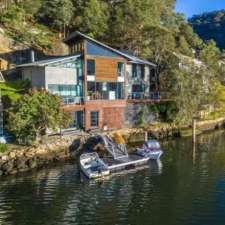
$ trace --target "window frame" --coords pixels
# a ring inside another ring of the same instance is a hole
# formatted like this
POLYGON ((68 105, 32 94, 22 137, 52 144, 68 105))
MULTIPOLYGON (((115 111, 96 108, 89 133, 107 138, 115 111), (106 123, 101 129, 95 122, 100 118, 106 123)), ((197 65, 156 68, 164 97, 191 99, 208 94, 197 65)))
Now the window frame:
POLYGON ((87 59, 87 76, 95 76, 96 68, 96 66, 95 59, 87 59), (92 67, 93 66, 92 70, 93 68, 93 72, 90 72, 89 66, 91 65, 88 63, 92 62, 93 63, 92 67))
POLYGON ((90 114, 90 126, 93 128, 95 128, 99 127, 99 111, 91 111, 90 114), (95 116, 97 117, 93 119, 92 115, 93 117, 93 114, 97 114, 95 116), (93 124, 93 121, 96 123, 93 124), (96 118, 96 121, 94 121, 95 120, 96 118))

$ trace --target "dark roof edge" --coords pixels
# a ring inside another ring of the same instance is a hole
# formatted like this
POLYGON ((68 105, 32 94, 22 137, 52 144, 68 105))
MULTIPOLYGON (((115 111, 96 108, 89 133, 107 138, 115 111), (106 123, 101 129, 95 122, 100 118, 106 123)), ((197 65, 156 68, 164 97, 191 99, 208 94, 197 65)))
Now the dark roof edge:
POLYGON ((78 55, 62 56, 63 57, 48 59, 44 60, 36 61, 32 63, 29 63, 18 65, 17 68, 25 67, 38 66, 40 67, 43 66, 49 65, 63 61, 68 60, 75 58, 77 58, 81 56, 79 53, 78 55))

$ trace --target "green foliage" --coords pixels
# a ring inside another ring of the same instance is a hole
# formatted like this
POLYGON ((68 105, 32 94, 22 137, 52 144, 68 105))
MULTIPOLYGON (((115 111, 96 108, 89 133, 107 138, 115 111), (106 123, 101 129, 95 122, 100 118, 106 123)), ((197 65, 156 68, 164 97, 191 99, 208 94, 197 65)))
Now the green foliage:
POLYGON ((4 144, 1 144, 0 142, 0 153, 4 153, 8 151, 8 145, 4 144))
POLYGON ((160 103, 154 104, 149 106, 149 111, 157 115, 158 115, 159 119, 163 122, 173 122, 174 119, 177 113, 177 108, 175 103, 171 101, 171 102, 160 103))
POLYGON ((57 39, 55 33, 54 33, 45 26, 37 23, 36 22, 34 18, 34 15, 27 12, 28 10, 23 8, 22 5, 18 5, 12 4, 8 9, 1 12, 0 13, 0 22, 1 24, 4 28, 8 36, 9 36, 14 39, 17 43, 23 43, 44 51, 53 49, 52 48, 52 44, 57 42, 57 39))
POLYGON ((175 69, 172 74, 173 78, 171 80, 175 83, 172 86, 170 98, 176 103, 177 113, 174 119, 179 124, 189 124, 194 116, 196 116, 202 105, 208 104, 212 104, 213 100, 212 96, 214 96, 214 89, 212 85, 214 81, 213 77, 211 77, 212 74, 205 68, 198 68, 194 65, 189 64, 187 70, 181 69, 175 69))
POLYGON ((1 94, 3 97, 7 97, 10 101, 15 101, 19 99, 23 93, 27 92, 26 91, 30 86, 30 85, 29 81, 25 80, 17 80, 19 81, 12 82, 8 82, 0 83, 0 88, 1 94))
POLYGON ((28 94, 23 95, 19 100, 13 103, 11 107, 7 111, 7 120, 8 128, 15 136, 18 142, 24 144, 31 144, 35 141, 38 141, 45 133, 47 128, 54 130, 62 127, 67 127, 70 121, 70 116, 62 110, 61 106, 61 100, 58 96, 52 95, 44 91, 35 91, 28 94))
POLYGON ((73 0, 74 8, 74 14, 73 19, 71 22, 71 26, 72 26, 74 30, 78 30, 87 34, 93 37, 99 37, 104 35, 107 29, 108 11, 107 4, 102 1, 96 0, 88 0, 84 1, 80 0, 73 0))
POLYGON ((46 24, 50 24, 52 27, 57 29, 61 31, 65 28, 64 27, 69 25, 73 14, 73 5, 71 1, 72 0, 44 0, 46 1, 42 1, 42 4, 39 11, 38 10, 37 16, 39 20, 46 24))

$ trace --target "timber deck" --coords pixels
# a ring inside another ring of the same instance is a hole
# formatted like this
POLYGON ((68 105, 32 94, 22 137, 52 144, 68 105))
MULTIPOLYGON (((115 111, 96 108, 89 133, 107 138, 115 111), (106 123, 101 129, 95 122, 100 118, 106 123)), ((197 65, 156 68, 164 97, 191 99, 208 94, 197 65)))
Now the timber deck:
POLYGON ((137 155, 135 154, 131 154, 127 157, 124 157, 120 159, 107 158, 103 160, 108 166, 109 169, 111 173, 116 172, 122 170, 130 169, 147 164, 149 162, 149 158, 145 158, 137 155))

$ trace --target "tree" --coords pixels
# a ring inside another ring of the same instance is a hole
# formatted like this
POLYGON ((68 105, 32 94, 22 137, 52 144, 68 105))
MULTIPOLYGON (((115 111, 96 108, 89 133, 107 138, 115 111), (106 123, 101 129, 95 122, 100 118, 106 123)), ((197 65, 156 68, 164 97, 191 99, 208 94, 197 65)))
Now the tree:
POLYGON ((8 129, 15 135, 18 142, 22 144, 31 144, 35 141, 38 141, 45 133, 47 128, 55 130, 62 127, 67 127, 70 121, 70 117, 69 114, 65 113, 61 107, 61 99, 57 96, 51 94, 45 91, 33 91, 21 97, 17 102, 12 103, 11 107, 7 111, 7 119, 8 129))
POLYGON ((177 68, 172 71, 170 78, 173 83, 171 86, 170 97, 176 105, 177 113, 174 119, 176 123, 188 125, 192 119, 196 115, 203 105, 214 104, 213 96, 215 95, 214 85, 215 79, 211 79, 211 74, 205 66, 199 67, 192 63, 186 63, 184 68, 177 68))
POLYGON ((213 69, 217 69, 220 57, 220 51, 217 47, 215 41, 211 40, 210 41, 206 43, 200 53, 200 59, 204 62, 210 67, 213 69))
POLYGON ((65 36, 66 31, 66 27, 69 26, 72 18, 73 12, 73 5, 71 1, 72 0, 44 0, 46 1, 42 1, 42 5, 41 5, 40 9, 37 14, 38 19, 43 23, 48 24, 52 27, 62 32, 63 30, 65 36))
POLYGON ((160 18, 162 11, 160 10, 164 8, 161 6, 165 3, 159 0, 128 0, 126 1, 107 1, 109 6, 109 15, 110 13, 108 24, 108 29, 107 36, 110 44, 118 47, 133 51, 136 50, 140 52, 140 47, 139 47, 143 40, 142 32, 147 26, 151 26, 160 24, 160 18))
POLYGON ((193 57, 193 50, 194 49, 190 48, 190 46, 186 40, 184 36, 180 35, 182 36, 179 36, 178 47, 178 51, 182 54, 192 57, 193 57))
POLYGON ((73 20, 71 24, 71 25, 74 30, 78 30, 96 38, 103 36, 106 31, 107 27, 108 13, 107 5, 105 2, 97 0, 84 0, 86 1, 80 0, 73 0, 74 9, 73 20))

